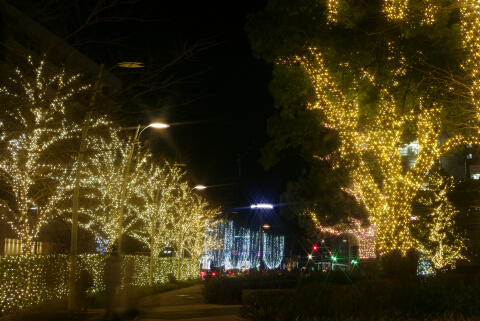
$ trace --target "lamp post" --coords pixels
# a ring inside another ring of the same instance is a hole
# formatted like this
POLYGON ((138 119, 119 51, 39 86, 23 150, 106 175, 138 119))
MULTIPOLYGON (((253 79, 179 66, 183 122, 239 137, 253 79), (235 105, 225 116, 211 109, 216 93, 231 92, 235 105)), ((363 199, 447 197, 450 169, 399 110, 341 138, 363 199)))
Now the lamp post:
MULTIPOLYGON (((81 166, 85 152, 86 146, 86 141, 91 120, 93 106, 96 98, 96 94, 101 91, 101 80, 103 73, 104 65, 101 64, 97 75, 95 81, 89 103, 89 107, 84 124, 80 146, 80 149, 77 158, 76 172, 72 211, 71 245, 70 258, 69 292, 68 299, 68 317, 73 319, 75 308, 75 286, 77 262, 77 241, 78 219, 79 193, 80 176, 81 166)), ((115 67, 130 68, 141 68, 145 66, 142 62, 120 62, 115 65, 115 67)))
MULTIPOLYGON (((261 271, 264 266, 263 255, 263 228, 263 210, 273 209, 273 205, 272 204, 264 203, 256 203, 258 204, 254 204, 250 205, 251 209, 256 209, 260 210, 260 224, 259 228, 260 244, 260 269, 261 271)), ((266 225, 265 228, 267 228, 266 225)))
POLYGON ((152 123, 145 127, 140 131, 141 126, 139 124, 136 129, 136 130, 130 149, 128 157, 127 166, 126 164, 124 179, 122 185, 120 205, 119 215, 118 236, 118 247, 117 252, 119 257, 121 257, 122 247, 123 225, 123 218, 125 203, 126 190, 128 179, 129 181, 130 168, 133 157, 135 147, 139 142, 139 138, 142 133, 146 129, 150 127, 160 129, 171 127, 167 124, 161 123, 152 123))
POLYGON ((102 64, 96 78, 95 82, 89 103, 89 108, 84 125, 80 146, 80 150, 77 157, 77 164, 75 178, 75 184, 73 200, 72 215, 71 241, 70 262, 69 286, 68 307, 68 314, 69 318, 72 318, 75 310, 75 286, 77 262, 77 240, 79 195, 80 177, 81 167, 86 147, 86 141, 91 120, 92 110, 96 95, 101 89, 101 79, 103 72, 104 65, 102 64))

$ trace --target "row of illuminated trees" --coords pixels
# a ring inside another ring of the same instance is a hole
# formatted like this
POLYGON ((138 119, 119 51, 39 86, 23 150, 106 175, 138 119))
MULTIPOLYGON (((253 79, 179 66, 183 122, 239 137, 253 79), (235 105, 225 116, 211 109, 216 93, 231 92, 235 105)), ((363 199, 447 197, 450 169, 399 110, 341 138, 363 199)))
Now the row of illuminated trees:
POLYGON ((88 97, 89 86, 83 86, 79 75, 72 75, 30 58, 25 64, 16 68, 0 87, 0 173, 1 183, 0 196, 2 216, 22 241, 22 254, 27 255, 33 254, 36 241, 42 228, 52 220, 62 218, 69 220, 72 216, 72 202, 75 186, 75 173, 78 166, 78 224, 93 233, 103 244, 108 251, 113 252, 114 246, 125 234, 137 239, 150 249, 152 258, 156 256, 168 245, 174 246, 178 256, 186 250, 190 256, 197 258, 217 241, 205 239, 205 231, 214 225, 218 210, 211 208, 204 198, 193 192, 185 171, 171 162, 159 158, 133 138, 128 138, 128 132, 98 113, 93 113, 85 146, 83 162, 79 163, 78 154, 83 125, 81 100, 83 96, 88 97))

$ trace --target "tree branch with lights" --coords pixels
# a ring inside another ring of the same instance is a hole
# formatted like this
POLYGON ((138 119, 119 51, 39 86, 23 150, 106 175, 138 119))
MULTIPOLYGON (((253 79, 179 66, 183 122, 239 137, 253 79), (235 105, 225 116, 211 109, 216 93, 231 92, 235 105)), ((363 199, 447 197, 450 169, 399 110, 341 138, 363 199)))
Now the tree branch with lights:
POLYGON ((87 156, 82 169, 81 186, 81 196, 79 221, 80 225, 94 233, 96 237, 100 239, 107 251, 111 251, 117 240, 120 226, 120 207, 125 206, 123 221, 123 234, 128 233, 141 222, 138 215, 142 210, 143 205, 141 199, 137 194, 140 186, 141 170, 151 159, 151 154, 147 152, 137 153, 136 161, 130 170, 133 174, 127 184, 125 204, 121 205, 122 197, 121 193, 128 160, 128 153, 131 146, 129 139, 122 138, 118 129, 111 122, 102 133, 89 136, 87 156))
POLYGON ((0 89, 2 103, 0 121, 0 178, 5 185, 5 192, 2 196, 3 205, 8 207, 7 222, 22 240, 22 254, 33 254, 35 250, 35 241, 42 227, 50 220, 61 215, 61 205, 71 187, 73 177, 74 153, 68 153, 68 142, 76 138, 81 128, 67 116, 73 109, 73 99, 86 88, 78 82, 79 75, 68 76, 66 71, 52 72, 45 62, 36 62, 34 58, 29 58, 25 64, 15 69, 8 81, 0 89))
MULTIPOLYGON (((413 204, 429 172, 445 153, 471 145, 479 145, 477 122, 478 62, 479 35, 478 20, 480 11, 471 0, 459 1, 452 5, 449 1, 435 1, 417 2, 387 0, 371 3, 344 1, 309 1, 299 4, 271 0, 264 13, 251 15, 248 29, 254 54, 275 64, 273 84, 279 88, 274 93, 283 122, 288 126, 297 125, 300 139, 305 139, 308 121, 317 120, 325 129, 337 133, 339 145, 334 151, 327 154, 319 148, 310 148, 313 159, 331 164, 333 170, 348 170, 350 181, 342 188, 364 205, 376 230, 376 242, 379 253, 385 255, 394 251, 404 254, 418 245, 410 230, 413 204), (399 150, 412 142, 418 143, 415 162, 408 166, 399 150), (294 94, 286 97, 283 92, 294 94), (308 120, 302 116, 308 112, 308 120)), ((291 148, 293 143, 276 149, 291 148)), ((445 211, 445 215, 452 215, 453 211, 445 211)))

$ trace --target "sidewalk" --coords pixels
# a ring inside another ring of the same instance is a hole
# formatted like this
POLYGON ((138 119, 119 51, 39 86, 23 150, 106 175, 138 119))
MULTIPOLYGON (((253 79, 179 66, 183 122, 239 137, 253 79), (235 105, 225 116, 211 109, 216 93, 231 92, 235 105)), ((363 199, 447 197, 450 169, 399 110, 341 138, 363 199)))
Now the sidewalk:
MULTIPOLYGON (((203 303, 201 295, 201 284, 190 287, 171 291, 148 296, 139 300, 139 305, 140 313, 135 320, 141 321, 166 320, 190 320, 213 321, 218 321, 222 320, 229 321, 239 320, 240 305, 225 305, 207 304, 203 303)), ((102 313, 88 319, 90 321, 100 321, 103 317, 103 310, 102 313)))
MULTIPOLYGON (((138 303, 140 314, 133 320, 140 321, 184 320, 194 321, 228 321, 241 320, 239 315, 241 305, 226 305, 206 304, 202 302, 201 291, 202 284, 190 287, 152 295, 140 299, 138 303)), ((0 321, 87 321, 103 321, 104 309, 90 309, 85 313, 81 313, 74 319, 68 319, 68 315, 66 311, 34 311, 12 315, 7 318, 0 318, 0 321)))
POLYGON ((202 290, 202 285, 196 285, 191 287, 163 293, 161 293, 144 298, 139 303, 141 313, 138 320, 213 320, 241 320, 238 316, 240 311, 240 305, 225 305, 207 304, 203 303, 201 292, 202 290))

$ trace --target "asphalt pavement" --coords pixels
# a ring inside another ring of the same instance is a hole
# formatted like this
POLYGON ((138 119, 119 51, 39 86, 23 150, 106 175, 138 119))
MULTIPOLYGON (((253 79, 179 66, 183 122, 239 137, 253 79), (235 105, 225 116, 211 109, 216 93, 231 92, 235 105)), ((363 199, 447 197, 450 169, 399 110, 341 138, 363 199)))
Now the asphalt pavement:
MULTIPOLYGON (((134 317, 117 319, 115 320, 122 321, 132 320, 139 321, 149 321, 172 320, 227 321, 242 320, 239 316, 241 305, 220 305, 203 303, 201 292, 202 284, 189 287, 152 295, 142 298, 138 302, 139 314, 134 317)), ((76 315, 74 319, 69 319, 67 311, 63 310, 41 311, 31 311, 21 312, 0 317, 0 321, 103 321, 105 309, 89 309, 88 312, 82 312, 76 315)), ((119 316, 124 307, 119 307, 116 311, 119 316)))
MULTIPOLYGON (((202 285, 196 285, 190 287, 152 295, 145 297, 139 300, 138 305, 140 312, 135 320, 142 321, 165 320, 190 320, 213 321, 226 321, 241 320, 239 316, 241 305, 220 305, 203 303, 201 292, 202 285)), ((92 321, 103 320, 103 309, 101 313, 87 319, 92 321)))

